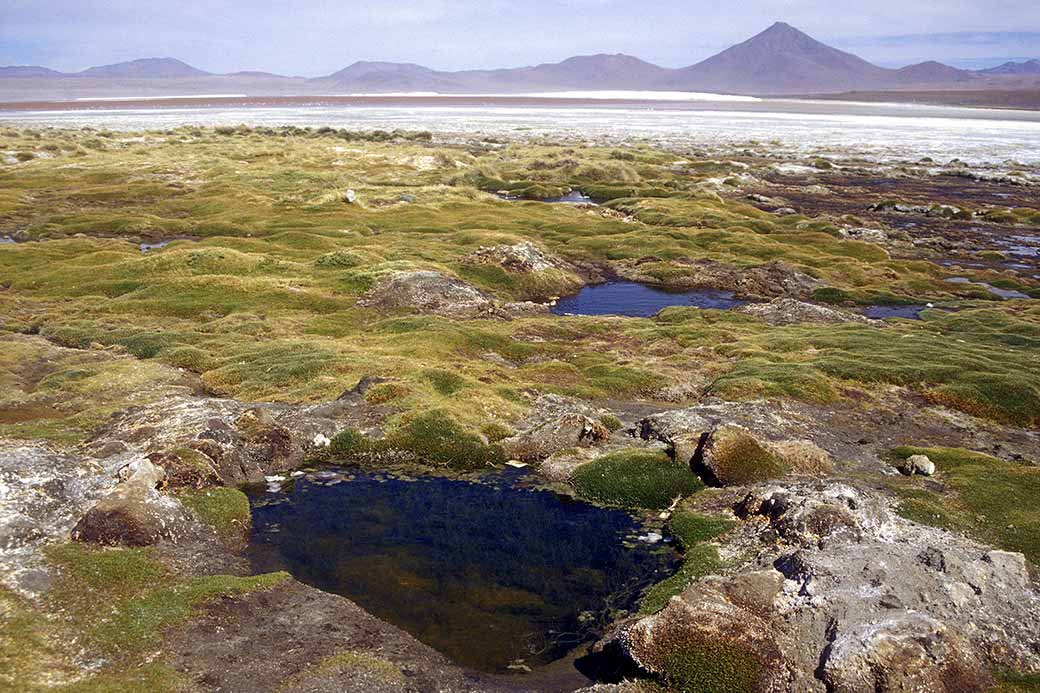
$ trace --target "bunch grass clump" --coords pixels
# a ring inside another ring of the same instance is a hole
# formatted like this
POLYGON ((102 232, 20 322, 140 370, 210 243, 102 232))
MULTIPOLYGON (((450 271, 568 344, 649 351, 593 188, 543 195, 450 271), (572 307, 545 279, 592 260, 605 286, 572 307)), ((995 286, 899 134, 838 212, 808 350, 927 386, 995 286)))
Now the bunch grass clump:
POLYGON ((658 509, 667 507, 676 499, 690 495, 704 488, 703 484, 686 466, 677 464, 662 451, 639 449, 629 449, 605 455, 579 467, 571 477, 571 484, 582 497, 595 502, 632 508, 658 509))

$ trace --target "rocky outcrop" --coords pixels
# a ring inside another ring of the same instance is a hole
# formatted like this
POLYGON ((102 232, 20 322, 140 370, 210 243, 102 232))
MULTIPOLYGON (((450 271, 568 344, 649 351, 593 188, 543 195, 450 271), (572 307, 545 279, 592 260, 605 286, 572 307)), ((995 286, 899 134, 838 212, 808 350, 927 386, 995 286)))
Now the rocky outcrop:
MULTIPOLYGON (((667 288, 676 290, 711 289, 732 291, 741 298, 756 299, 769 299, 780 297, 807 299, 814 290, 823 286, 822 282, 779 261, 772 261, 758 266, 744 267, 705 258, 680 258, 670 262, 671 267, 670 278, 665 284, 667 288)), ((652 273, 653 266, 664 262, 659 258, 651 256, 617 263, 614 268, 618 275, 628 280, 651 284, 662 284, 652 273)))
POLYGON ((121 481, 110 493, 87 512, 72 529, 72 538, 77 541, 109 545, 142 546, 152 545, 163 539, 176 541, 190 535, 197 527, 192 514, 175 499, 156 490, 165 475, 162 469, 145 460, 139 460, 120 470, 121 481))
POLYGON ((623 627, 614 640, 641 666, 680 687, 691 682, 689 662, 726 661, 731 676, 739 676, 749 691, 924 691, 937 693, 987 690, 991 682, 987 672, 997 667, 1040 672, 1040 595, 1021 554, 993 550, 957 535, 903 520, 874 492, 839 483, 804 482, 785 486, 770 484, 754 487, 739 503, 735 512, 743 521, 722 549, 724 558, 738 562, 731 575, 696 581, 653 616, 636 620, 623 627))
POLYGON ((40 445, 13 444, 0 440, 0 578, 5 586, 31 596, 46 588, 49 582, 47 564, 39 550, 43 544, 66 537, 84 511, 105 494, 116 482, 115 474, 105 474, 104 466, 96 460, 59 452, 40 445))
POLYGON ((740 312, 752 315, 772 325, 777 326, 805 323, 835 324, 848 322, 871 323, 869 319, 861 315, 801 301, 790 298, 777 298, 765 303, 751 303, 736 309, 740 312))
POLYGON ((807 430, 805 423, 783 416, 779 410, 754 403, 725 403, 716 405, 701 405, 685 409, 668 411, 646 417, 637 424, 636 431, 641 439, 663 443, 676 461, 687 464, 710 485, 721 486, 749 484, 793 472, 814 476, 829 473, 834 465, 830 454, 806 436, 807 430))
POLYGON ((199 606, 192 621, 169 632, 163 650, 171 666, 193 681, 204 681, 204 690, 354 693, 426 692, 461 693, 501 693, 540 689, 535 685, 518 685, 465 671, 400 629, 374 617, 349 600, 288 579, 268 590, 215 600, 199 606))
POLYGON ((145 456, 155 463, 167 467, 169 485, 197 487, 216 483, 233 486, 261 482, 265 476, 290 470, 300 465, 318 449, 317 436, 331 437, 346 427, 368 428, 377 425, 383 413, 378 407, 367 406, 362 397, 349 394, 335 402, 303 407, 274 404, 252 404, 232 400, 194 396, 176 396, 152 405, 127 410, 113 417, 88 449, 95 455, 113 451, 111 462, 128 461, 135 455, 145 456))
POLYGON ((398 272, 385 276, 357 302, 357 306, 385 310, 404 310, 418 313, 433 314, 456 319, 505 318, 526 313, 546 312, 547 308, 534 303, 499 303, 490 296, 469 284, 436 271, 418 271, 398 272))
POLYGON ((541 461, 563 449, 592 446, 609 437, 610 432, 599 420, 601 412, 576 400, 556 395, 542 395, 532 406, 532 415, 520 424, 521 431, 515 435, 501 441, 500 445, 509 457, 527 462, 541 461))
POLYGON ((518 273, 530 273, 558 269, 566 271, 571 268, 564 261, 547 253, 528 240, 511 245, 485 246, 462 258, 463 262, 470 264, 489 264, 499 266, 508 271, 518 273))

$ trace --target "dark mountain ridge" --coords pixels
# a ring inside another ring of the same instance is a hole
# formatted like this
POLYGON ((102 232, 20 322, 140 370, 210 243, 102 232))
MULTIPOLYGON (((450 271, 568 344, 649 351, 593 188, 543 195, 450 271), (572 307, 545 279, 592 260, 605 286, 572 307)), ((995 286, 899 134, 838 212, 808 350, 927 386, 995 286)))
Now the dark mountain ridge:
POLYGON ((406 92, 473 93, 529 93, 542 91, 663 90, 759 95, 830 94, 858 90, 1040 89, 1040 60, 1012 63, 981 71, 963 70, 932 61, 897 69, 884 68, 820 42, 788 24, 779 21, 766 30, 699 63, 680 69, 664 68, 625 54, 601 54, 571 57, 560 62, 493 70, 438 71, 413 63, 359 61, 329 75, 311 79, 294 78, 268 73, 246 71, 223 75, 206 72, 174 58, 149 58, 90 68, 77 73, 61 73, 38 66, 0 67, 0 78, 16 79, 30 93, 34 83, 81 93, 112 91, 116 79, 124 89, 138 88, 150 94, 165 84, 187 93, 202 93, 212 89, 242 91, 253 95, 280 94, 345 94, 406 92))

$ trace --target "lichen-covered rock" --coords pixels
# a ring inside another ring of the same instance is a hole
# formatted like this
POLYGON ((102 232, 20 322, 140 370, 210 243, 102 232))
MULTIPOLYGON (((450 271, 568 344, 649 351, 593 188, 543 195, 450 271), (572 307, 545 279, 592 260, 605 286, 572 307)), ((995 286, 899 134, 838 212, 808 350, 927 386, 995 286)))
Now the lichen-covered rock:
POLYGON ((533 404, 531 416, 520 424, 521 432, 499 442, 507 456, 527 462, 539 461, 568 448, 592 446, 610 436, 610 432, 599 420, 599 412, 592 407, 571 399, 555 395, 543 395, 533 404))
POLYGON ((668 445, 674 459, 683 464, 692 464, 710 435, 718 427, 718 418, 704 415, 693 409, 666 412, 648 417, 639 422, 636 429, 642 439, 658 441, 668 445))
POLYGON ((40 445, 16 444, 0 439, 0 580, 5 586, 30 596, 44 589, 49 582, 48 564, 40 552, 40 546, 65 538, 82 514, 115 484, 114 475, 104 474, 104 466, 95 459, 58 452, 40 445))
POLYGON ((832 644, 821 669, 821 676, 834 693, 872 693, 876 691, 918 691, 923 692, 985 691, 994 683, 979 658, 954 630, 927 615, 916 613, 904 613, 892 618, 884 618, 876 622, 860 623, 839 633, 832 644))
POLYGON ((469 284, 436 271, 425 270, 419 271, 397 272, 384 277, 357 302, 357 306, 387 310, 405 310, 459 319, 506 317, 528 313, 546 312, 547 308, 534 303, 510 303, 500 304, 487 294, 469 284))
POLYGON ((287 471, 298 466, 317 450, 316 435, 329 437, 348 425, 369 426, 380 414, 360 397, 339 400, 329 403, 299 407, 277 404, 254 405, 226 399, 185 395, 171 397, 148 406, 127 410, 114 416, 91 446, 93 450, 107 447, 111 441, 120 441, 128 452, 121 457, 145 456, 167 468, 167 484, 176 487, 197 487, 217 483, 232 485, 262 482, 266 475, 287 471))
POLYGON ((922 691, 930 693, 980 692, 990 689, 989 672, 1001 668, 1019 671, 1040 671, 1040 597, 1022 554, 991 550, 959 535, 909 522, 895 514, 879 493, 842 483, 800 482, 783 485, 775 483, 754 487, 736 507, 743 523, 729 533, 720 553, 731 564, 726 576, 701 578, 671 600, 659 614, 629 622, 615 638, 634 661, 681 690, 762 690, 799 692, 922 691), (714 688, 702 678, 683 688, 685 664, 709 660, 705 652, 722 661, 743 663, 726 669, 726 687, 714 688), (755 665, 768 662, 768 674, 755 665))
POLYGON ((826 540, 833 542, 843 539, 856 540, 881 522, 880 509, 876 513, 857 507, 858 494, 850 487, 839 485, 825 486, 810 498, 788 492, 782 486, 763 486, 752 491, 737 505, 736 513, 747 521, 766 520, 770 528, 777 536, 790 544, 806 547, 815 546, 826 540))
POLYGON ((814 323, 831 324, 851 322, 870 323, 869 319, 861 315, 797 300, 790 298, 777 298, 768 302, 760 303, 752 303, 739 307, 738 311, 757 317, 772 325, 778 326, 805 323, 814 323))
POLYGON ((155 490, 166 474, 145 458, 132 463, 120 471, 121 482, 81 518, 72 531, 72 538, 77 541, 110 545, 143 546, 154 544, 163 539, 177 540, 189 535, 196 527, 192 514, 175 499, 155 490))
POLYGON ((567 263, 545 252, 533 243, 526 241, 510 245, 484 246, 465 257, 463 261, 472 264, 493 264, 512 272, 523 273, 541 272, 553 269, 568 269, 567 263))

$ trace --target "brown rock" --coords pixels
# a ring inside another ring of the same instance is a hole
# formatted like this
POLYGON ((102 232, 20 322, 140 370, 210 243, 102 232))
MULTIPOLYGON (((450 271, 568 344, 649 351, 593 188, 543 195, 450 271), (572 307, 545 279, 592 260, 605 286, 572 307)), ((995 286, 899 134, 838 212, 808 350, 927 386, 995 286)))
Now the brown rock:
POLYGON ((141 460, 126 467, 127 477, 82 517, 72 531, 72 538, 77 541, 110 545, 144 546, 154 544, 163 539, 179 539, 196 529, 193 515, 173 498, 159 493, 155 488, 164 478, 163 470, 147 460, 141 460))

